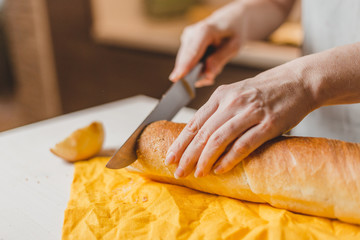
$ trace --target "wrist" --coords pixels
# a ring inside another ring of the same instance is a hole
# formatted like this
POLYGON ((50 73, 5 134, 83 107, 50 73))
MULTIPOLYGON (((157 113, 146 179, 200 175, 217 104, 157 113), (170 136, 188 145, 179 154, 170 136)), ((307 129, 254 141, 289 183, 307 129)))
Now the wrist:
POLYGON ((325 91, 323 86, 325 82, 326 77, 324 72, 320 70, 317 64, 316 55, 310 55, 308 56, 302 57, 291 62, 291 68, 295 73, 296 76, 307 96, 307 99, 312 109, 310 110, 314 110, 326 104, 328 98, 325 91))
POLYGON ((328 105, 360 103, 360 80, 360 71, 359 67, 360 57, 360 43, 356 43, 339 47, 338 47, 322 52, 310 55, 299 59, 299 64, 294 66, 298 67, 298 74, 304 83, 304 86, 309 89, 317 107, 328 105))
POLYGON ((216 28, 219 31, 223 33, 224 37, 231 37, 235 36, 241 37, 243 43, 245 39, 245 35, 243 32, 243 25, 246 11, 245 10, 245 4, 241 1, 233 1, 232 3, 228 4, 221 8, 216 11, 204 20, 205 23, 216 28))

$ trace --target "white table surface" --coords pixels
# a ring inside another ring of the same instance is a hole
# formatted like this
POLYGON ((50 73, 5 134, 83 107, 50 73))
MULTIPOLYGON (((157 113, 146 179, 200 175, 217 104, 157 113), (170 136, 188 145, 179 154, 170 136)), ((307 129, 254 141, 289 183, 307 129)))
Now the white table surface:
MULTIPOLYGON (((136 96, 130 98, 91 108, 0 133, 0 159, 1 163, 0 172, 0 240, 23 239, 34 239, 41 240, 60 239, 65 209, 69 198, 71 184, 73 177, 73 164, 68 163, 50 153, 49 149, 76 129, 83 127, 94 121, 101 121, 104 125, 106 134, 104 148, 118 148, 136 128, 157 103, 156 99, 143 96, 136 96)), ((196 110, 183 108, 173 120, 180 122, 187 122, 192 116, 196 110)))

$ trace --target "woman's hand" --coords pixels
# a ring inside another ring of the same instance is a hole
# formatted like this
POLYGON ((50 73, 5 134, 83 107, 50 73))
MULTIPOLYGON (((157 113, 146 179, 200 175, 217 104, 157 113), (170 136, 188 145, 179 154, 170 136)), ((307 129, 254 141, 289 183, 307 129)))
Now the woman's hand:
POLYGON ((240 1, 234 1, 220 9, 204 20, 185 28, 181 37, 181 45, 178 52, 174 68, 169 77, 171 81, 175 82, 183 77, 197 64, 204 54, 207 48, 211 45, 215 48, 215 52, 207 58, 202 79, 196 83, 197 87, 214 84, 214 79, 222 70, 225 65, 239 50, 244 43, 250 40, 257 40, 265 38, 283 22, 292 7, 294 0, 242 0, 240 1))
POLYGON ((265 72, 251 79, 244 80, 233 84, 220 86, 213 94, 205 105, 200 108, 169 149, 165 164, 179 164, 174 177, 184 177, 188 175, 196 168, 195 177, 205 176, 213 169, 216 174, 224 173, 230 170, 263 143, 289 130, 300 122, 306 115, 317 107, 309 87, 290 69, 294 69, 302 60, 297 60, 265 72))
POLYGON ((200 60, 204 56, 206 49, 210 46, 212 46, 214 50, 212 54, 206 58, 203 70, 202 79, 196 82, 195 86, 198 87, 212 85, 216 76, 220 73, 225 65, 232 57, 236 55, 245 40, 245 36, 242 31, 242 20, 244 9, 243 3, 249 1, 247 0, 242 2, 238 1, 235 1, 214 12, 211 16, 197 23, 187 27, 184 30, 181 37, 181 45, 178 51, 174 68, 169 77, 171 81, 176 82, 187 74, 200 60))
POLYGON ((209 46, 213 46, 215 50, 205 61, 205 65, 203 71, 203 77, 196 83, 196 87, 212 85, 216 76, 220 73, 225 65, 238 51, 240 47, 240 35, 229 29, 220 29, 218 26, 207 21, 202 21, 193 25, 186 27, 181 37, 181 46, 178 52, 174 69, 173 70, 169 77, 170 80, 175 82, 186 75, 200 60, 209 46))

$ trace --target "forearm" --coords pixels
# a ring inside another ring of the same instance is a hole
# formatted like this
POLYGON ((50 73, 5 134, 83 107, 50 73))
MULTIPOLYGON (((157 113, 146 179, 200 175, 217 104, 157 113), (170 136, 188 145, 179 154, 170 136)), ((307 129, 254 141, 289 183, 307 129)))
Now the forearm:
POLYGON ((296 66, 297 75, 304 81, 304 85, 310 92, 313 97, 316 107, 327 105, 343 104, 360 103, 360 42, 357 43, 338 47, 319 53, 310 55, 293 62, 296 66))
POLYGON ((293 5, 294 0, 241 0, 239 1, 235 1, 227 5, 213 14, 205 20, 210 24, 213 25, 222 30, 230 35, 235 32, 241 37, 242 43, 251 40, 258 40, 263 39, 271 33, 285 20, 293 5))

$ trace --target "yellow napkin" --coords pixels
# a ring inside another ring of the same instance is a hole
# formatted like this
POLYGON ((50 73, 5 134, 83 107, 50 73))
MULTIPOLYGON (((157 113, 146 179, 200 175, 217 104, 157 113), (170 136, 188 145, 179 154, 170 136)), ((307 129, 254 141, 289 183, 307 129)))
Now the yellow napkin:
POLYGON ((62 239, 168 239, 299 239, 360 239, 360 226, 348 224, 333 220, 296 214, 285 210, 277 209, 265 204, 250 203, 224 197, 203 193, 183 187, 155 182, 145 178, 138 174, 125 171, 105 169, 105 164, 109 159, 104 157, 76 163, 70 198, 65 214, 62 239))

